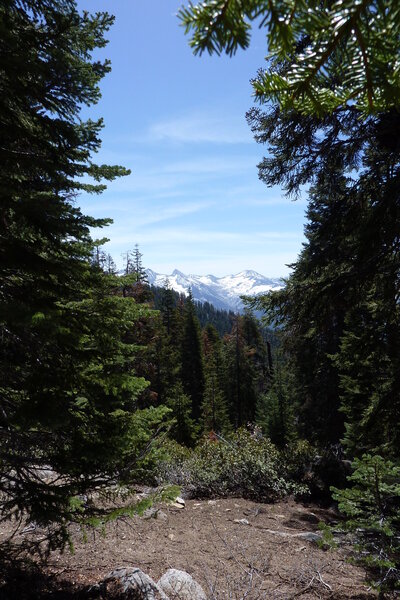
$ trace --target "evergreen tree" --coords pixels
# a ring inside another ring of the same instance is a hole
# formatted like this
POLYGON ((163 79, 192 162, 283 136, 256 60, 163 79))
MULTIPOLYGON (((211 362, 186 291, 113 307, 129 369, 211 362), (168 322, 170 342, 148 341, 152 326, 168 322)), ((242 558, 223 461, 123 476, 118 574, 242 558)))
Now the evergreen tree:
POLYGON ((268 184, 284 183, 289 193, 296 193, 305 182, 311 183, 305 245, 284 290, 271 294, 257 305, 266 309, 271 320, 282 325, 285 347, 289 355, 291 368, 297 382, 297 400, 301 409, 300 422, 303 433, 321 444, 337 443, 344 435, 343 420, 347 420, 345 442, 351 454, 378 448, 386 454, 399 454, 397 418, 399 402, 398 363, 398 274, 400 270, 398 245, 399 211, 399 146, 397 133, 400 123, 397 115, 380 115, 362 124, 353 110, 321 119, 272 110, 267 114, 252 110, 249 117, 259 140, 270 143, 271 156, 260 164, 260 176, 268 184), (288 131, 297 131, 295 138, 289 140, 288 131), (385 443, 385 435, 392 441, 385 443))
POLYGON ((107 254, 103 268, 105 272, 106 273, 110 275, 116 275, 117 273, 117 268, 115 263, 111 255, 107 254))
POLYGON ((267 66, 252 83, 255 97, 261 102, 279 104, 286 112, 293 109, 302 114, 325 114, 351 106, 361 113, 370 114, 398 108, 400 101, 400 84, 396 62, 391 59, 399 53, 399 21, 397 0, 388 0, 384 3, 366 2, 356 3, 351 0, 330 3, 311 0, 300 2, 293 0, 249 0, 245 1, 213 0, 205 0, 197 4, 191 2, 180 9, 178 15, 187 33, 192 32, 190 44, 195 53, 220 53, 224 51, 231 56, 240 48, 249 47, 252 21, 259 21, 259 25, 266 28, 268 45, 267 66), (286 61, 286 70, 281 70, 280 61, 286 61))
POLYGON ((108 61, 92 60, 91 52, 106 45, 105 35, 113 20, 107 13, 80 14, 73 0, 7 0, 0 5, 2 70, 0 174, 2 186, 0 229, 0 326, 2 343, 0 350, 0 469, 0 509, 2 517, 19 517, 23 514, 40 524, 59 523, 60 544, 66 539, 65 522, 83 515, 74 510, 74 497, 113 478, 128 480, 138 467, 138 461, 165 411, 136 411, 137 399, 148 384, 132 370, 136 349, 125 336, 136 327, 138 308, 133 300, 115 295, 116 278, 103 273, 97 264, 90 264, 94 245, 88 228, 105 226, 108 222, 83 215, 74 202, 79 191, 100 193, 105 185, 84 183, 89 178, 111 180, 128 172, 122 168, 92 163, 91 154, 99 148, 102 121, 81 121, 80 106, 94 104, 100 97, 98 82, 110 69, 108 61), (55 471, 54 482, 43 484, 42 470, 49 467, 55 471))
POLYGON ((225 355, 225 391, 229 407, 231 421, 235 428, 255 422, 257 401, 260 393, 265 389, 265 364, 260 360, 260 356, 264 354, 265 348, 264 343, 255 323, 250 315, 241 316, 237 315, 234 321, 231 334, 224 337, 225 355))
MULTIPOLYGON (((234 314, 232 311, 227 311, 220 309, 216 309, 213 305, 208 302, 204 302, 194 301, 196 315, 202 328, 206 327, 208 324, 212 324, 217 330, 221 337, 231 331, 234 314)), ((180 297, 179 293, 171 289, 167 278, 162 287, 154 286, 150 286, 155 308, 165 313, 165 318, 167 318, 167 314, 172 315, 174 320, 177 313, 172 310, 177 307, 180 302, 180 297), (171 307, 167 310, 167 304, 171 307)), ((182 305, 184 304, 184 299, 182 305)))
POLYGON ((212 431, 217 432, 225 432, 230 428, 228 415, 227 404, 223 388, 223 367, 222 344, 217 331, 213 325, 208 325, 203 331, 203 350, 204 360, 205 386, 204 397, 202 405, 202 425, 205 433, 212 431))
POLYGON ((354 472, 348 478, 348 483, 353 485, 345 489, 332 488, 334 498, 338 503, 340 511, 348 518, 341 527, 346 531, 352 531, 356 541, 354 557, 355 562, 363 564, 367 569, 373 584, 380 591, 379 598, 383 600, 388 592, 400 589, 400 515, 399 511, 400 497, 400 467, 392 462, 384 459, 380 456, 373 456, 366 454, 359 459, 355 459, 352 465, 354 472))
POLYGON ((161 288, 161 294, 159 308, 162 315, 162 319, 167 331, 167 335, 169 336, 173 334, 174 330, 176 330, 176 318, 177 320, 176 311, 176 299, 173 291, 169 284, 168 278, 164 284, 163 288, 161 288))
POLYGON ((192 402, 189 396, 184 393, 182 384, 179 380, 172 389, 170 389, 167 401, 167 405, 172 411, 172 416, 174 420, 170 433, 171 437, 181 444, 192 446, 194 443, 198 433, 198 428, 194 420, 191 415, 192 411, 192 402))
POLYGON ((269 185, 282 185, 289 194, 298 195, 305 185, 311 190, 306 231, 307 242, 284 289, 254 304, 268 312, 271 323, 282 325, 291 367, 297 381, 303 431, 318 443, 338 442, 344 431, 343 416, 347 419, 345 441, 351 452, 376 448, 399 457, 399 381, 398 377, 399 335, 399 177, 400 85, 391 56, 399 54, 399 20, 394 0, 386 4, 344 2, 331 4, 265 1, 234 3, 207 1, 181 9, 179 15, 188 32, 193 32, 191 44, 195 52, 234 53, 238 47, 248 47, 251 22, 258 19, 268 28, 269 58, 267 66, 253 81, 256 96, 261 102, 272 101, 267 112, 253 108, 248 117, 257 141, 269 144, 269 154, 260 165, 260 178, 269 185), (392 444, 384 443, 387 434, 392 444))
POLYGON ((152 299, 152 294, 150 290, 146 271, 142 264, 142 254, 139 250, 138 244, 136 244, 134 251, 127 251, 122 255, 124 262, 124 268, 123 270, 124 276, 121 281, 123 285, 123 292, 125 296, 129 295, 131 296, 140 303, 145 303, 152 299))
POLYGON ((203 359, 201 345, 201 337, 200 326, 196 314, 192 295, 190 290, 184 305, 183 322, 182 353, 182 380, 185 393, 191 398, 192 404, 192 417, 197 423, 201 415, 201 407, 203 399, 204 387, 204 382, 203 359))
POLYGON ((268 391, 259 397, 257 405, 256 423, 261 426, 263 432, 277 447, 282 448, 291 443, 296 438, 296 431, 293 400, 293 382, 290 374, 283 364, 279 364, 275 370, 271 385, 268 391))

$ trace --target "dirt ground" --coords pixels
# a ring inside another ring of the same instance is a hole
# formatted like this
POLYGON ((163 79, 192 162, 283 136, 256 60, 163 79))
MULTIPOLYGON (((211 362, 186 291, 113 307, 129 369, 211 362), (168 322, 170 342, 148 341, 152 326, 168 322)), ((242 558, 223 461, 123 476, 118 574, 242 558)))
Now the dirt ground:
MULTIPOLYGON (((0 598, 10 600, 26 600, 47 598, 68 599, 87 597, 88 586, 99 582, 114 568, 122 566, 140 568, 156 581, 169 568, 182 569, 191 574, 202 586, 210 600, 255 600, 264 599, 269 600, 327 598, 338 600, 346 598, 371 599, 376 597, 367 587, 363 571, 347 562, 347 551, 345 545, 337 550, 322 550, 315 543, 296 536, 300 533, 318 531, 318 522, 331 520, 333 516, 329 511, 289 501, 268 505, 235 498, 206 501, 188 500, 183 509, 163 505, 156 515, 121 519, 108 524, 104 532, 91 532, 87 540, 83 540, 82 533, 76 526, 71 529, 75 553, 53 551, 43 575, 22 571, 16 566, 14 572, 0 582, 0 598)), ((40 534, 34 531, 16 534, 16 540, 40 534)), ((0 530, 0 540, 6 538, 7 530, 0 530)))

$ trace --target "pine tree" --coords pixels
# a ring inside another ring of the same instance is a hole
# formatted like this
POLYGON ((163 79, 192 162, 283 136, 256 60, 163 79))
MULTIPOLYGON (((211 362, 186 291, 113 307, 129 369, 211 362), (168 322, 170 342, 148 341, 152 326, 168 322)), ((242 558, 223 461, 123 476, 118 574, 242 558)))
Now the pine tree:
POLYGON ((0 350, 0 388, 1 402, 0 425, 0 509, 2 517, 27 515, 29 519, 43 525, 58 523, 59 543, 65 542, 65 523, 70 519, 83 518, 83 513, 74 510, 74 497, 113 478, 129 480, 139 467, 138 461, 165 411, 137 411, 137 399, 148 384, 132 370, 137 347, 126 338, 135 329, 139 314, 134 300, 116 295, 117 280, 113 275, 105 275, 98 264, 90 264, 95 245, 88 228, 105 226, 108 222, 83 215, 76 205, 76 197, 81 190, 97 193, 105 189, 101 183, 83 183, 89 178, 110 180, 128 173, 124 168, 93 164, 91 154, 99 148, 102 121, 81 121, 80 106, 94 104, 100 97, 98 82, 110 70, 109 63, 91 59, 91 52, 106 45, 105 35, 114 20, 106 13, 80 14, 73 0, 7 0, 0 5, 2 68, 0 173, 2 185, 0 229, 0 329, 2 342, 0 350), (55 471, 53 483, 43 484, 42 470, 49 467, 55 471))
POLYGON ((106 273, 110 275, 116 275, 117 273, 117 268, 115 263, 111 255, 106 253, 106 257, 105 262, 103 268, 106 273))
POLYGON ((264 391, 266 383, 266 366, 265 362, 266 350, 263 340, 250 314, 242 316, 237 315, 233 324, 231 334, 224 337, 225 355, 225 382, 224 387, 229 409, 231 422, 236 428, 255 422, 258 397, 264 391))
POLYGON ((323 6, 319 3, 273 2, 226 3, 207 1, 182 8, 178 14, 187 31, 193 33, 191 44, 195 52, 226 52, 231 55, 240 47, 248 47, 251 22, 259 19, 268 30, 269 59, 266 69, 261 69, 253 82, 256 98, 269 105, 269 110, 254 109, 247 115, 257 141, 268 144, 268 156, 259 165, 260 179, 268 185, 281 185, 289 195, 298 196, 307 186, 310 191, 305 245, 283 290, 256 301, 254 305, 267 311, 271 323, 283 326, 285 346, 297 385, 302 432, 319 444, 338 443, 344 433, 344 416, 347 420, 344 440, 351 453, 379 447, 384 453, 399 457, 399 271, 399 231, 400 85, 391 56, 397 55, 399 47, 399 20, 394 0, 386 4, 344 2, 323 6), (385 443, 386 434, 392 443, 385 443))
POLYGON ((396 64, 391 58, 397 55, 399 47, 399 23, 397 0, 387 0, 384 4, 371 2, 355 3, 351 0, 322 4, 316 0, 301 2, 294 0, 256 0, 240 2, 231 2, 224 0, 204 0, 199 3, 190 3, 179 10, 178 15, 187 32, 192 34, 190 45, 195 53, 219 54, 225 51, 230 57, 240 48, 249 47, 252 22, 259 22, 259 26, 267 29, 267 68, 261 70, 252 83, 255 97, 262 103, 277 103, 286 111, 295 110, 299 113, 324 115, 350 106, 365 115, 399 108, 400 88, 396 64), (287 64, 282 70, 282 61, 287 64))
POLYGON ((283 183, 294 194, 307 180, 311 185, 306 230, 306 243, 283 290, 272 294, 258 304, 266 309, 272 321, 282 325, 284 343, 297 384, 297 400, 301 410, 300 421, 303 434, 323 445, 344 439, 350 456, 375 449, 387 455, 399 456, 399 434, 398 419, 399 401, 398 356, 399 323, 398 286, 400 267, 398 227, 400 223, 398 182, 400 151, 397 134, 400 120, 395 114, 378 116, 361 125, 353 111, 320 119, 272 111, 263 117, 257 110, 250 115, 254 130, 259 132, 260 141, 269 141, 273 150, 260 166, 260 176, 269 184, 283 183), (289 141, 286 134, 294 128, 298 134, 289 141), (352 168, 352 177, 346 174, 352 168))
POLYGON ((198 428, 194 420, 191 415, 192 411, 192 402, 190 397, 184 393, 183 386, 179 380, 169 391, 167 401, 167 405, 172 411, 172 415, 174 422, 170 432, 171 437, 181 444, 192 446, 197 438, 198 428))
POLYGON ((388 592, 400 589, 400 515, 399 511, 400 495, 400 467, 392 462, 384 459, 380 456, 372 456, 365 453, 361 458, 355 459, 352 465, 353 473, 348 478, 349 487, 345 489, 332 488, 334 498, 338 503, 339 509, 347 518, 341 527, 346 531, 352 531, 355 540, 354 557, 355 562, 363 564, 367 569, 373 584, 380 592, 379 597, 383 600, 388 592))
POLYGON ((160 304, 160 310, 162 315, 162 319, 167 331, 167 335, 169 336, 176 332, 176 302, 173 290, 170 286, 168 278, 164 283, 161 293, 160 304))
POLYGON ((222 344, 217 331, 213 325, 207 325, 203 332, 203 348, 204 362, 205 384, 204 396, 202 406, 202 424, 204 433, 215 432, 224 433, 230 429, 226 398, 223 389, 223 367, 222 344))
POLYGON ((131 296, 140 303, 144 303, 149 301, 153 298, 150 290, 146 271, 142 264, 142 259, 143 255, 139 250, 138 244, 136 244, 134 251, 126 251, 122 256, 124 262, 123 275, 121 281, 123 292, 125 296, 131 296))
POLYGON ((270 388, 262 395, 260 395, 257 403, 256 422, 261 427, 264 434, 279 448, 283 448, 294 440, 296 436, 296 432, 293 397, 293 380, 288 371, 287 366, 280 364, 275 369, 270 388))
POLYGON ((182 352, 182 380, 185 393, 191 398, 192 404, 192 418, 198 423, 201 415, 201 407, 203 399, 204 387, 204 377, 203 360, 201 344, 201 337, 200 326, 195 311, 192 293, 189 289, 189 294, 184 304, 183 323, 182 352))

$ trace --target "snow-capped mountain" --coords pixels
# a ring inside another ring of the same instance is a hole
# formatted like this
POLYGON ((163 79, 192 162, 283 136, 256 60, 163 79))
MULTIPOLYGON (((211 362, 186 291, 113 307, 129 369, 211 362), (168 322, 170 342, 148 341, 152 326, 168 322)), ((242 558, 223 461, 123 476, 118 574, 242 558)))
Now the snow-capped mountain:
POLYGON ((243 311, 243 304, 240 298, 241 295, 255 296, 271 290, 280 289, 283 285, 282 279, 276 278, 267 278, 252 270, 246 270, 234 275, 230 275, 222 277, 218 277, 211 275, 200 276, 191 274, 186 275, 178 270, 174 270, 170 275, 156 273, 150 269, 146 269, 149 283, 156 286, 163 287, 167 281, 172 289, 180 293, 187 294, 190 287, 191 288, 194 299, 201 302, 209 302, 219 309, 238 311, 243 311))

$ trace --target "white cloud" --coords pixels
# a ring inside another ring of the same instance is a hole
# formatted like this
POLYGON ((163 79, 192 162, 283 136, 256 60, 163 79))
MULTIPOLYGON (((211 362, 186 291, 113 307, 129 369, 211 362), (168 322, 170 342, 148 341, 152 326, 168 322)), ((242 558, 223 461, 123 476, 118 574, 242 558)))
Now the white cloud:
POLYGON ((155 123, 149 128, 148 135, 148 141, 169 141, 183 143, 243 144, 254 143, 252 135, 243 118, 233 117, 229 118, 221 111, 220 115, 193 114, 189 115, 184 115, 155 123))
MULTIPOLYGON (((136 229, 164 221, 176 219, 202 211, 207 210, 213 206, 213 202, 187 202, 180 204, 168 204, 164 206, 157 205, 152 204, 151 210, 147 210, 144 202, 140 201, 130 204, 125 200, 121 200, 113 203, 101 203, 96 207, 96 211, 91 210, 91 213, 99 214, 114 211, 118 211, 118 216, 115 220, 115 225, 107 230, 126 232, 128 230, 136 229)), ((119 242, 119 238, 114 241, 119 242)))
POLYGON ((215 254, 216 245, 220 244, 230 251, 229 244, 250 246, 265 245, 269 243, 273 245, 283 242, 286 244, 292 242, 298 245, 300 240, 299 234, 295 232, 279 232, 275 231, 246 233, 240 232, 210 230, 198 228, 179 228, 165 227, 156 229, 152 227, 151 231, 146 231, 140 228, 143 224, 133 219, 132 226, 128 225, 111 226, 108 231, 115 244, 126 244, 130 242, 133 234, 137 243, 150 243, 154 246, 167 245, 172 245, 175 247, 185 245, 185 252, 190 251, 191 247, 197 244, 196 250, 198 252, 200 244, 207 252, 207 247, 211 248, 210 244, 214 244, 212 250, 215 254))

